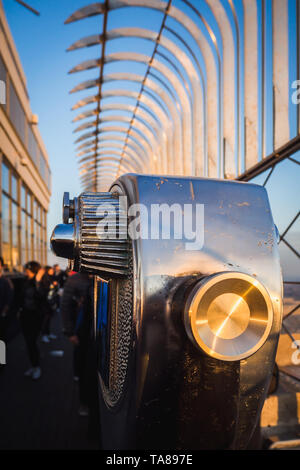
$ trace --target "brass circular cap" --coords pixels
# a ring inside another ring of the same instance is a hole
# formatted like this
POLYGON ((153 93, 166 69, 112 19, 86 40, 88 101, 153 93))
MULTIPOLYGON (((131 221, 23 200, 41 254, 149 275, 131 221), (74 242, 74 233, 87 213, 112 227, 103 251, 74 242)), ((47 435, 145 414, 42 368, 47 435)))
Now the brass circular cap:
POLYGON ((195 345, 212 357, 226 361, 235 361, 243 359, 253 354, 264 344, 271 330, 273 319, 273 311, 271 299, 265 287, 252 276, 237 272, 226 272, 214 275, 199 281, 191 291, 186 302, 184 317, 185 328, 189 337, 195 345))

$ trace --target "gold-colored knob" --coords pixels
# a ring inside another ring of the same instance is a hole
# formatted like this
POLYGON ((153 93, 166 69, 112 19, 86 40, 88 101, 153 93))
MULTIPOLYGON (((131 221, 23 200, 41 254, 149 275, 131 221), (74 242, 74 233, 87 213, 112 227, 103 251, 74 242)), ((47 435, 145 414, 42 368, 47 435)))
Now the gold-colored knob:
POLYGON ((188 335, 194 344, 210 356, 226 361, 235 361, 248 357, 253 354, 264 344, 271 330, 273 319, 273 309, 270 297, 264 286, 252 276, 237 272, 227 272, 213 275, 198 282, 189 295, 185 306, 184 319, 185 327, 188 335))

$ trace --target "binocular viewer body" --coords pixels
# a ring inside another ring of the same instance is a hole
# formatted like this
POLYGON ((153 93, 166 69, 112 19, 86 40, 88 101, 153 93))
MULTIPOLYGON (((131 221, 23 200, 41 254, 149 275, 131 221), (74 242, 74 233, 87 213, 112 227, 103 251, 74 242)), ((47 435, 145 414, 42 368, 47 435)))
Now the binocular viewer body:
POLYGON ((64 224, 57 226, 52 235, 52 247, 55 253, 70 259, 74 269, 94 273, 94 327, 99 383, 101 434, 104 449, 245 449, 257 425, 272 375, 282 316, 282 282, 275 228, 265 188, 252 184, 199 178, 167 177, 127 174, 119 178, 107 193, 84 193, 72 201, 64 197, 64 224))

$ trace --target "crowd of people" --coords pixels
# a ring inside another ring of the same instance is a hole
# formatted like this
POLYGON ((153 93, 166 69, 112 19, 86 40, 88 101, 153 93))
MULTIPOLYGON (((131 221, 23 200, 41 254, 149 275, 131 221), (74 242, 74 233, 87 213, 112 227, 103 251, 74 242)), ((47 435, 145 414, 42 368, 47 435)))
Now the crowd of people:
POLYGON ((9 277, 3 275, 3 260, 0 256, 0 339, 5 339, 5 323, 16 294, 18 298, 17 318, 24 338, 30 364, 30 368, 23 374, 36 382, 41 377, 43 369, 40 354, 40 342, 47 343, 57 338, 51 327, 52 321, 55 315, 60 314, 62 320, 63 332, 68 338, 74 349, 73 362, 73 371, 74 379, 79 385, 79 393, 80 403, 79 414, 84 415, 89 414, 90 388, 90 370, 86 367, 88 359, 93 316, 92 305, 92 278, 87 274, 70 271, 63 271, 58 265, 42 267, 38 262, 32 261, 25 264, 24 269, 24 276, 20 287, 16 293, 9 277))
POLYGON ((56 338, 50 331, 52 317, 59 308, 59 298, 65 279, 58 265, 53 267, 49 266, 42 268, 39 263, 35 261, 30 261, 24 267, 26 278, 21 289, 19 315, 20 322, 26 345, 31 366, 24 374, 34 380, 39 379, 42 373, 41 369, 40 358, 38 343, 39 335, 44 343, 56 338))

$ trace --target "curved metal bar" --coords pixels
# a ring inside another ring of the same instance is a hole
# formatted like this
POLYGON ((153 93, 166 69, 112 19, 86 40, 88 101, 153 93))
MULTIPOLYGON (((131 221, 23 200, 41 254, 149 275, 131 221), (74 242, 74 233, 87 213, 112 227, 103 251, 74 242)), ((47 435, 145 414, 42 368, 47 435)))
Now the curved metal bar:
POLYGON ((91 183, 92 178, 96 176, 103 181, 105 181, 110 182, 110 183, 116 179, 116 171, 102 172, 102 174, 97 172, 97 174, 94 170, 90 170, 89 173, 84 176, 83 175, 80 179, 81 183, 85 184, 87 183, 91 183))
MULTIPOLYGON (((150 66, 159 71, 172 86, 175 90, 181 104, 182 115, 183 137, 182 141, 183 143, 183 149, 181 157, 175 160, 180 162, 176 170, 181 174, 188 174, 189 161, 189 157, 192 153, 192 147, 191 130, 192 126, 191 117, 191 105, 188 94, 178 78, 173 73, 170 69, 161 62, 156 59, 153 59, 150 66)), ((104 58, 105 63, 109 63, 117 61, 128 61, 139 62, 144 64, 148 64, 150 60, 150 57, 137 53, 119 52, 117 53, 109 54, 104 58)))
POLYGON ((97 131, 92 131, 94 132, 89 132, 82 135, 78 138, 76 139, 74 143, 75 143, 75 144, 83 141, 89 138, 97 135, 97 131))
POLYGON ((96 145, 97 142, 96 139, 91 139, 93 140, 90 140, 82 144, 75 149, 76 152, 78 152, 78 151, 86 148, 87 147, 94 145, 96 145))
POLYGON ((90 169, 89 173, 84 176, 83 176, 80 178, 82 183, 90 182, 91 177, 93 177, 93 176, 97 178, 97 180, 101 178, 101 175, 106 176, 108 180, 113 181, 115 178, 116 180, 116 171, 114 170, 108 170, 106 171, 102 169, 103 170, 95 172, 91 170, 90 169))
MULTIPOLYGON (((105 143, 100 143, 100 145, 98 145, 98 150, 97 155, 102 155, 103 153, 107 153, 108 151, 112 154, 118 155, 122 154, 117 150, 122 150, 123 146, 119 144, 119 145, 115 143, 107 143, 103 142, 105 143)), ((142 168, 140 160, 137 160, 135 156, 127 150, 124 153, 125 157, 123 157, 125 161, 127 161, 135 164, 136 168, 138 168, 142 171, 142 168), (128 161, 127 159, 126 157, 128 157, 128 161)), ((87 155, 85 153, 85 156, 78 161, 82 162, 91 158, 91 154, 87 155)), ((93 155, 95 155, 95 151, 97 151, 97 148, 94 148, 94 152, 93 155)), ((91 151, 93 149, 88 149, 87 153, 91 151)), ((79 158, 83 155, 78 155, 79 158)))
MULTIPOLYGON (((155 134, 156 139, 158 139, 158 135, 160 132, 159 126, 148 109, 145 113, 145 109, 139 108, 139 112, 141 115, 141 117, 137 116, 137 119, 144 123, 153 134, 155 134)), ((111 104, 102 105, 101 110, 102 116, 104 112, 116 111, 125 111, 131 114, 134 112, 135 108, 131 105, 120 103, 109 103, 111 104)), ((79 121, 88 117, 94 116, 98 114, 97 108, 89 110, 79 114, 71 121, 75 123, 79 121)))
MULTIPOLYGON (((197 98, 193 100, 194 118, 194 126, 195 152, 195 174, 199 176, 205 176, 206 172, 205 168, 208 156, 207 155, 207 98, 207 89, 206 78, 200 64, 197 56, 187 42, 183 39, 182 35, 178 34, 174 29, 165 25, 165 29, 171 33, 188 51, 190 55, 193 59, 196 65, 201 89, 201 93, 198 92, 200 96, 199 105, 197 98), (202 161, 199 161, 199 156, 203 155, 202 161)), ((203 63, 204 59, 200 50, 198 52, 203 63)))
POLYGON ((81 48, 94 46, 95 45, 101 44, 103 41, 104 36, 105 35, 101 34, 100 35, 96 34, 97 35, 93 35, 87 36, 76 41, 70 46, 67 48, 67 52, 73 51, 81 48))
MULTIPOLYGON (((108 157, 100 159, 97 159, 97 169, 103 168, 112 167, 118 170, 120 166, 120 159, 116 160, 109 159, 109 155, 108 157)), ((83 174, 89 171, 91 166, 95 163, 94 162, 90 162, 90 164, 83 165, 79 166, 79 170, 81 173, 79 174, 83 174)), ((124 171, 133 172, 137 171, 132 166, 124 163, 122 163, 122 167, 124 168, 124 171)))
MULTIPOLYGON (((83 43, 89 46, 97 44, 101 44, 105 41, 122 38, 133 37, 149 40, 152 42, 156 43, 157 37, 157 33, 149 30, 133 27, 127 27, 125 28, 119 28, 107 32, 105 36, 101 35, 84 38, 71 46, 67 51, 75 50, 79 47, 83 47, 83 43)), ((176 52, 174 49, 179 49, 176 45, 169 40, 161 36, 160 41, 160 45, 164 47, 171 52, 172 55, 178 60, 181 55, 184 52, 180 50, 176 52)), ((88 60, 71 69, 69 73, 77 72, 83 70, 87 70, 99 66, 99 60, 88 60)), ((157 51, 157 55, 161 55, 164 59, 172 65, 183 82, 188 92, 189 92, 189 87, 186 82, 186 81, 179 68, 166 56, 157 51)), ((189 69, 187 66, 186 68, 187 72, 189 69)), ((191 69, 193 69, 193 65, 191 65, 191 69)))
MULTIPOLYGON (((207 86, 207 104, 208 108, 207 112, 208 122, 207 130, 208 148, 208 153, 209 159, 206 164, 206 172, 212 176, 217 176, 215 161, 215 157, 217 154, 218 166, 220 169, 222 151, 221 144, 222 139, 221 118, 221 101, 222 97, 220 80, 221 60, 215 37, 207 22, 203 20, 196 7, 193 7, 194 12, 198 15, 204 27, 208 33, 209 41, 189 16, 181 10, 172 5, 168 10, 168 16, 172 18, 180 24, 192 36, 203 56, 205 61, 206 69, 209 73, 209 78, 207 86), (215 115, 219 116, 217 127, 215 125, 215 115), (208 48, 202 47, 208 43, 208 48), (210 161, 210 168, 207 166, 210 161), (213 59, 209 56, 212 54, 213 59)), ((141 2, 138 0, 111 0, 109 7, 111 11, 119 8, 132 6, 139 7, 145 7, 163 12, 166 10, 167 2, 152 0, 144 0, 141 2)), ((185 1, 186 5, 190 3, 185 1)))
POLYGON ((92 103, 97 102, 98 98, 98 96, 96 95, 92 95, 82 99, 81 99, 76 103, 72 107, 71 109, 72 111, 80 108, 87 105, 92 103))
MULTIPOLYGON (((206 40, 193 21, 182 11, 172 6, 168 9, 168 15, 180 23, 192 36, 195 40, 200 50, 202 50, 202 47, 206 40)), ((219 95, 212 92, 215 86, 214 81, 220 81, 218 73, 214 73, 212 69, 212 62, 208 57, 207 50, 205 56, 204 54, 205 64, 210 73, 210 77, 208 87, 208 107, 209 115, 215 117, 216 114, 213 109, 216 105, 217 113, 220 117, 220 110, 216 104, 220 99, 220 88, 219 91, 219 95), (215 96, 215 101, 212 97, 215 96)), ((162 12, 166 11, 167 2, 152 0, 110 0, 109 5, 109 9, 112 10, 128 6, 135 6, 151 8, 162 12)), ((209 121, 212 125, 208 127, 209 140, 208 141, 208 150, 211 158, 218 154, 219 168, 221 164, 220 159, 221 153, 220 149, 222 133, 219 119, 218 124, 218 139, 215 138, 213 122, 209 121), (217 152, 214 151, 215 148, 219 148, 217 152)), ((67 20, 67 22, 73 21, 96 14, 101 14, 105 11, 102 3, 101 6, 95 6, 91 10, 87 7, 78 11, 67 20)), ((204 24, 210 34, 209 27, 204 21, 204 24)), ((212 49, 213 37, 209 47, 212 49)), ((211 171, 210 172, 210 176, 214 176, 211 171)), ((214 45, 217 51, 216 43, 214 45)), ((220 63, 218 69, 220 72, 220 63)), ((184 168, 184 172, 186 172, 186 168, 184 168)), ((195 137, 198 133, 194 134, 195 137)), ((184 135, 186 139, 185 132, 184 135)))
MULTIPOLYGON (((98 130, 81 135, 78 139, 76 139, 75 143, 78 143, 93 136, 95 136, 101 133, 109 132, 110 133, 114 132, 118 132, 122 134, 126 133, 122 127, 114 126, 109 126, 108 125, 109 129, 102 129, 102 131, 98 130)), ((146 152, 145 150, 138 140, 134 139, 132 139, 137 146, 141 149, 145 157, 146 157, 146 152)))
MULTIPOLYGON (((175 170, 170 166, 168 167, 167 162, 171 166, 175 153, 175 149, 181 149, 180 145, 181 133, 180 129, 181 127, 180 114, 174 102, 170 99, 169 95, 162 90, 156 83, 149 79, 146 79, 144 93, 140 98, 139 107, 151 114, 158 124, 161 129, 165 129, 162 134, 170 137, 166 140, 164 137, 162 151, 164 158, 164 166, 161 170, 167 173, 171 173, 175 170), (167 112, 173 118, 170 123, 167 112), (155 95, 160 96, 158 100, 155 95), (162 103, 164 104, 162 108, 162 103)), ((104 77, 105 82, 109 82, 114 80, 133 81, 141 84, 143 77, 136 74, 124 73, 114 73, 104 77)), ((138 100, 139 94, 130 90, 117 89, 115 90, 109 90, 102 93, 102 100, 114 97, 122 96, 138 100)), ((94 101, 97 97, 89 97, 77 103, 79 107, 94 101)))
MULTIPOLYGON (((136 37, 146 39, 156 43, 157 33, 152 31, 140 28, 134 28, 119 28, 107 32, 105 39, 103 34, 99 35, 92 35, 81 39, 72 44, 67 50, 70 51, 85 47, 89 47, 95 45, 100 44, 105 40, 110 40, 125 37, 136 37)), ((172 53, 185 69, 188 74, 194 68, 192 63, 187 64, 182 64, 182 50, 178 50, 176 44, 163 36, 161 36, 159 44, 172 53)), ((197 67, 200 79, 203 99, 204 99, 204 79, 200 64, 196 56, 193 51, 182 37, 171 28, 165 26, 165 29, 169 30, 188 50, 197 65, 197 67)))
MULTIPOLYGON (((138 120, 137 126, 132 126, 138 133, 142 133, 142 137, 146 140, 151 147, 158 145, 158 140, 156 134, 152 131, 151 126, 149 131, 149 128, 145 122, 140 118, 138 120)), ((110 122, 119 122, 130 123, 131 119, 127 116, 119 115, 108 115, 110 116, 105 116, 100 119, 98 123, 99 125, 103 123, 110 122)), ((96 122, 92 121, 83 124, 76 128, 73 132, 78 132, 92 126, 96 125, 96 122)))
MULTIPOLYGON (((130 98, 134 100, 138 99, 139 95, 138 93, 130 90, 118 89, 113 90, 107 90, 102 92, 102 100, 107 98, 122 97, 130 98)), ((154 103, 155 103, 159 106, 160 110, 157 115, 164 120, 162 122, 168 119, 168 115, 159 100, 156 99, 153 95, 149 94, 154 102, 147 100, 148 106, 150 111, 153 107, 154 103)), ((93 95, 95 96, 90 96, 80 100, 71 108, 74 110, 87 105, 93 102, 97 102, 97 95, 93 95)))
MULTIPOLYGON (((83 165, 79 166, 79 170, 83 172, 85 172, 89 171, 91 167, 95 164, 95 160, 94 162, 91 161, 89 165, 83 165)), ((136 172, 137 170, 133 167, 132 166, 127 164, 128 163, 121 164, 124 169, 124 171, 132 172, 136 172)), ((106 159, 97 159, 97 168, 101 166, 100 163, 104 163, 104 165, 114 161, 108 158, 104 158, 106 159)), ((117 172, 120 166, 120 159, 119 159, 115 161, 114 166, 116 168, 117 172)))
POLYGON ((102 3, 95 3, 84 7, 77 10, 65 20, 64 24, 68 24, 85 18, 101 14, 103 14, 105 10, 105 5, 102 3))
MULTIPOLYGON (((116 144, 109 144, 101 147, 99 145, 98 149, 94 146, 89 148, 84 152, 79 152, 81 153, 76 156, 80 158, 79 162, 86 160, 90 159, 91 157, 91 153, 92 151, 94 155, 97 150, 99 155, 100 155, 104 152, 103 148, 118 149, 122 148, 122 146, 121 145, 117 146, 116 144)), ((136 165, 140 164, 131 153, 127 151, 127 156, 132 163, 133 161, 136 165)), ((119 155, 120 152, 116 152, 116 150, 109 150, 112 152, 119 155)))
MULTIPOLYGON (((102 145, 105 145, 105 141, 107 143, 112 143, 117 144, 117 142, 124 142, 124 138, 119 135, 115 134, 112 134, 108 135, 102 135, 101 137, 101 141, 98 145, 98 148, 101 148, 102 145)), ((128 148, 134 152, 137 156, 142 163, 143 161, 143 157, 140 153, 140 149, 133 140, 128 143, 128 148)))
POLYGON ((83 181, 88 180, 91 174, 97 174, 97 176, 100 176, 102 172, 103 175, 115 177, 116 171, 116 169, 114 168, 106 168, 108 169, 103 168, 102 167, 101 172, 95 172, 94 170, 90 170, 90 172, 85 176, 81 177, 82 182, 83 181))
MULTIPOLYGON (((153 143, 153 135, 149 135, 149 131, 143 122, 142 126, 146 128, 142 130, 135 126, 132 126, 132 129, 144 139, 151 150, 154 151, 154 147, 158 145, 157 141, 153 143)), ((120 115, 115 115, 113 116, 108 116, 100 119, 98 123, 100 125, 104 123, 111 122, 117 122, 126 123, 130 124, 131 120, 130 118, 120 115)), ((84 130, 88 128, 94 127, 97 125, 97 121, 91 121, 84 123, 78 127, 73 131, 75 133, 84 130)))
MULTIPOLYGON (((113 150, 109 148, 109 149, 98 151, 96 154, 97 158, 99 156, 101 157, 109 154, 112 158, 121 160, 120 159, 123 153, 115 150, 113 150)), ((127 164, 132 166, 132 168, 142 170, 142 167, 140 163, 131 157, 129 155, 129 158, 123 157, 124 162, 128 163, 127 164)), ((93 156, 90 155, 83 158, 79 160, 80 165, 81 163, 90 162, 91 158, 95 157, 95 154, 91 155, 93 156)))
MULTIPOLYGON (((143 163, 144 165, 145 161, 145 155, 144 150, 137 141, 131 137, 133 136, 129 136, 130 141, 127 145, 137 156, 143 163), (140 152, 142 149, 142 153, 140 152)), ((106 132, 110 135, 105 135, 105 132, 102 132, 101 138, 102 142, 104 140, 112 142, 117 141, 119 141, 124 142, 124 138, 117 134, 112 134, 110 130, 106 132)), ((96 132, 92 132, 80 137, 77 141, 80 141, 84 139, 84 138, 88 138, 92 135, 96 135, 96 132)), ((122 134, 123 133, 127 135, 123 130, 122 134)), ((146 169, 148 165, 146 163, 146 169)))
MULTIPOLYGON (((181 146, 182 144, 181 117, 177 107, 176 108, 176 103, 172 102, 168 94, 163 91, 157 84, 148 78, 145 83, 145 87, 150 89, 154 93, 159 96, 168 110, 172 117, 174 125, 177 129, 177 131, 172 133, 174 137, 173 151, 169 152, 169 157, 174 156, 174 148, 181 154, 180 158, 183 159, 183 150, 181 146)), ((109 82, 115 80, 128 80, 142 83, 143 77, 137 74, 121 73, 115 73, 104 77, 104 82, 109 82)), ((71 93, 96 86, 98 82, 97 80, 89 80, 80 84, 71 91, 71 93)), ((144 103, 146 101, 143 96, 139 99, 144 103)), ((112 93, 106 92, 108 96, 112 96, 112 93)), ((161 117, 160 117, 163 123, 167 121, 161 117)), ((103 100, 105 97, 105 91, 102 95, 103 100)), ((138 94, 136 92, 134 97, 138 98, 138 94)), ((151 92, 151 98, 155 99, 154 97, 151 92)), ((166 162, 165 163, 165 167, 167 167, 166 162)), ((161 103, 156 100, 159 104, 161 103)))
MULTIPOLYGON (((123 134, 127 135, 126 131, 121 127, 119 126, 108 126, 105 128, 103 128, 97 132, 99 134, 100 134, 104 135, 100 138, 105 139, 105 134, 111 134, 109 137, 110 140, 115 139, 113 140, 118 140, 123 142, 123 139, 118 135, 113 134, 115 132, 118 132, 119 134, 123 134)), ((129 137, 130 140, 135 149, 139 149, 138 154, 143 161, 143 162, 147 162, 149 165, 149 161, 147 157, 147 153, 145 149, 141 143, 139 139, 137 139, 134 135, 130 134, 129 137), (141 151, 142 153, 139 152, 141 151)), ((86 135, 80 137, 76 142, 78 142, 84 139, 84 138, 88 138, 92 135, 96 135, 96 132, 85 134, 86 135)))
MULTIPOLYGON (((148 123, 156 134, 158 135, 161 129, 162 124, 156 116, 145 106, 140 106, 139 111, 144 120, 148 123)), ((110 111, 112 110, 127 111, 131 113, 131 115, 134 110, 134 106, 131 106, 127 104, 119 103, 112 103, 108 104, 102 104, 101 108, 102 112, 110 111)))
MULTIPOLYGON (((80 83, 70 90, 70 94, 99 86, 100 82, 99 79, 90 79, 80 83)), ((173 99, 175 103, 179 106, 179 104, 175 95, 171 88, 159 77, 152 73, 150 74, 155 77, 164 87, 169 93, 173 99)), ((83 106, 92 102, 97 102, 98 100, 97 94, 96 96, 90 97, 90 101, 83 102, 85 100, 81 100, 71 109, 78 109, 79 105, 83 106)), ((142 83, 144 77, 139 76, 135 74, 129 74, 133 77, 131 81, 135 81, 139 83, 142 83), (133 79, 134 75, 140 79, 133 79)), ((120 74, 115 73, 103 78, 103 82, 105 81, 109 81, 109 77, 112 77, 118 75, 126 75, 123 73, 118 73, 120 74)), ((116 80, 126 80, 121 78, 113 78, 116 80)), ((139 96, 137 93, 137 97, 139 96)), ((137 92, 132 92, 135 93, 137 92)))
MULTIPOLYGON (((183 132, 180 112, 178 108, 167 93, 151 79, 147 78, 144 84, 144 92, 139 98, 138 94, 136 99, 140 98, 140 103, 145 104, 148 108, 153 109, 158 117, 161 125, 161 129, 165 128, 165 135, 169 135, 169 140, 170 144, 168 149, 164 150, 167 152, 169 163, 171 163, 176 151, 180 158, 183 158, 182 139, 182 132, 183 132), (161 102, 154 97, 153 93, 158 96, 164 105, 164 109, 168 112, 172 120, 170 121, 167 116, 162 116, 157 107, 153 108, 153 102, 150 102, 145 95, 150 96, 152 100, 155 100, 161 107, 161 102), (169 127, 171 123, 172 128, 169 127)), ((115 73, 104 76, 105 82, 115 81, 113 80, 132 81, 138 83, 142 83, 143 77, 137 74, 127 73, 115 73)), ((168 169, 167 160, 165 156, 164 169, 165 172, 174 172, 174 167, 172 166, 168 169)))
MULTIPOLYGON (((236 100, 235 91, 235 80, 238 75, 235 61, 236 53, 234 45, 233 36, 228 14, 231 10, 222 1, 218 6, 213 0, 206 0, 214 16, 221 35, 221 44, 215 46, 218 54, 220 66, 220 84, 221 88, 220 93, 220 142, 225 141, 221 149, 221 158, 219 162, 219 174, 224 177, 232 178, 235 172, 236 136, 236 125, 235 104, 236 100)), ((198 15, 202 14, 198 10, 198 15)))
POLYGON ((201 2, 197 8, 187 0, 183 0, 199 18, 200 24, 207 33, 207 38, 203 33, 194 22, 194 21, 183 12, 175 7, 171 7, 169 13, 170 16, 184 26, 187 31, 191 34, 203 56, 206 68, 206 73, 209 78, 207 82, 207 133, 206 137, 208 146, 206 167, 205 171, 207 176, 215 177, 220 175, 220 170, 223 159, 223 151, 222 112, 222 90, 221 59, 220 52, 222 50, 218 45, 217 39, 213 31, 208 22, 198 10, 202 6, 201 2), (206 42, 209 47, 202 47, 206 42), (217 155, 217 166, 215 159, 217 155), (216 115, 217 117, 217 127, 216 124, 216 115))
POLYGON ((91 88, 95 87, 99 85, 99 79, 97 78, 95 79, 93 79, 87 80, 79 84, 72 89, 71 89, 69 93, 71 94, 76 92, 91 88))
MULTIPOLYGON (((139 133, 137 129, 131 129, 129 134, 134 141, 138 144, 143 151, 146 159, 149 159, 149 153, 151 153, 151 147, 141 132, 140 131, 139 133), (143 140, 144 143, 140 142, 143 140)), ((99 133, 100 134, 106 132, 118 132, 127 134, 127 131, 121 126, 117 126, 111 125, 113 126, 105 126, 101 128, 98 129, 99 133)))
MULTIPOLYGON (((174 169, 172 162, 176 151, 178 156, 182 155, 182 126, 180 113, 175 102, 173 102, 168 94, 159 86, 149 78, 147 78, 144 84, 144 93, 140 96, 136 95, 139 100, 139 108, 144 107, 151 111, 154 111, 159 120, 159 124, 163 134, 162 151, 163 166, 161 170, 166 173, 173 173, 174 169), (161 109, 165 109, 171 117, 171 120, 163 116, 157 106, 153 106, 153 99, 160 107, 161 109), (168 136, 167 141, 163 136, 168 136), (164 108, 160 106, 162 101, 164 108), (150 103, 148 96, 152 99, 150 103), (156 99, 156 94, 159 98, 159 100, 156 99)), ((114 73, 103 77, 106 83, 114 80, 131 81, 138 83, 142 83, 143 77, 139 75, 130 73, 114 73)))
MULTIPOLYGON (((189 156, 192 155, 192 147, 191 130, 192 126, 191 117, 191 103, 187 92, 176 75, 164 64, 156 59, 153 59, 150 66, 157 70, 171 85, 178 97, 182 112, 183 138, 183 149, 181 160, 176 159, 180 164, 177 168, 177 172, 188 174, 189 160, 190 162, 189 156), (183 157, 185 155, 185 162, 184 164, 183 157)), ((120 52, 107 55, 104 59, 104 63, 109 63, 123 61, 130 61, 142 63, 146 65, 150 63, 150 57, 143 54, 131 52, 120 52)), ((96 68, 97 64, 97 60, 95 61, 88 61, 84 64, 80 64, 77 66, 77 70, 82 70, 86 67, 90 68, 94 65, 96 68)), ((88 81, 83 85, 86 87, 90 87, 92 81, 88 81)), ((71 91, 82 89, 82 84, 71 91)))
MULTIPOLYGON (((107 171, 105 170, 110 170, 110 168, 118 170, 119 166, 119 159, 117 162, 110 160, 107 158, 105 159, 97 159, 97 170, 101 169, 107 171)), ((79 167, 80 173, 78 174, 84 174, 88 172, 90 168, 93 164, 93 162, 90 162, 90 164, 82 165, 79 167)), ((133 171, 131 167, 129 165, 129 171, 133 171)))
MULTIPOLYGON (((208 132, 208 153, 210 157, 210 176, 217 176, 215 169, 212 165, 217 154, 218 166, 220 169, 222 152, 221 143, 222 138, 221 119, 221 92, 220 77, 221 63, 220 56, 215 38, 208 24, 199 13, 196 7, 193 7, 208 33, 210 41, 208 41, 194 21, 181 10, 172 5, 168 10, 168 15, 184 27, 194 39, 205 60, 206 70, 210 71, 207 91, 208 115, 208 124, 207 128, 208 132), (210 51, 214 57, 215 52, 217 58, 215 62, 209 56, 210 51), (215 115, 219 116, 217 127, 215 129, 215 115), (208 49, 202 46, 208 43, 208 49), (215 66, 215 70, 213 70, 213 63, 215 66)), ((111 0, 110 5, 110 10, 128 6, 145 7, 161 11, 165 11, 167 4, 166 2, 158 2, 151 0, 143 0, 142 3, 137 0, 111 0)), ((208 169, 208 160, 205 167, 208 169)))
MULTIPOLYGON (((91 157, 90 152, 94 150, 94 154, 97 149, 100 156, 102 150, 107 148, 114 149, 118 149, 118 150, 123 148, 122 145, 114 143, 105 143, 104 141, 103 145, 101 142, 98 146, 98 148, 95 146, 86 149, 86 151, 78 153, 77 158, 83 157, 78 161, 82 161, 88 157, 90 158, 91 157)), ((126 154, 130 160, 131 161, 135 162, 136 165, 140 165, 140 161, 136 159, 134 155, 127 150, 126 154)))
POLYGON ((96 120, 94 121, 89 121, 82 124, 78 127, 73 130, 73 133, 76 133, 89 128, 95 127, 97 126, 97 122, 96 120))

